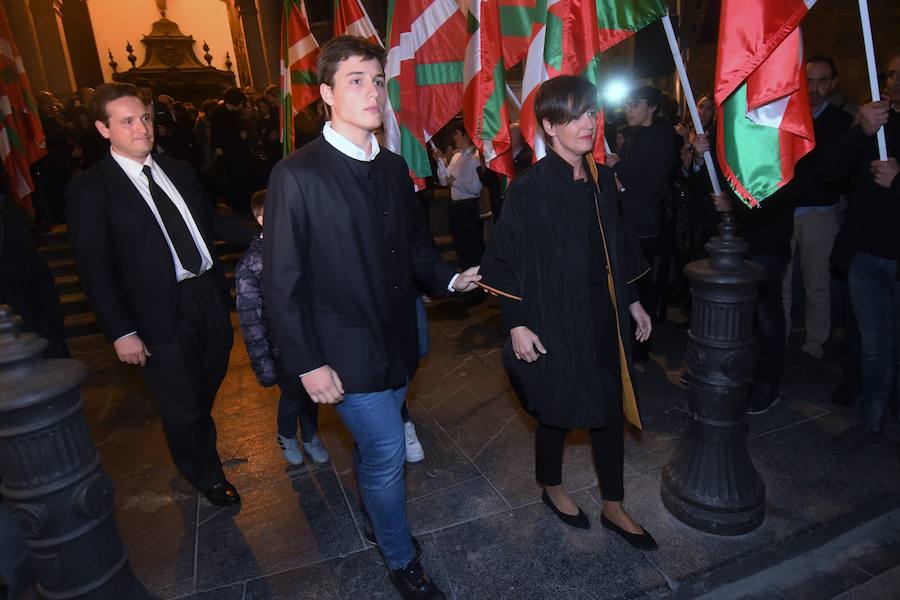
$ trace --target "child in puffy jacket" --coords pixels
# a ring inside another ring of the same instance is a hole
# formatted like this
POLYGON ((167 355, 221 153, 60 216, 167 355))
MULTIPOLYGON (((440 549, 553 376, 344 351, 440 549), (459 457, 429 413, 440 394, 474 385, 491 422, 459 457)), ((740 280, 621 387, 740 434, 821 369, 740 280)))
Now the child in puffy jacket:
MULTIPOLYGON (((294 466, 304 463, 304 457, 296 438, 297 429, 299 420, 303 448, 315 464, 321 464, 329 461, 329 456, 318 435, 318 407, 309 397, 298 378, 287 375, 281 366, 278 349, 271 336, 268 325, 263 294, 263 257, 262 232, 253 241, 236 266, 235 277, 237 293, 236 302, 241 329, 253 370, 260 385, 267 387, 277 384, 281 392, 278 406, 277 429, 277 440, 287 461, 294 466)), ((263 225, 265 189, 255 193, 251 200, 251 210, 259 225, 263 225)))

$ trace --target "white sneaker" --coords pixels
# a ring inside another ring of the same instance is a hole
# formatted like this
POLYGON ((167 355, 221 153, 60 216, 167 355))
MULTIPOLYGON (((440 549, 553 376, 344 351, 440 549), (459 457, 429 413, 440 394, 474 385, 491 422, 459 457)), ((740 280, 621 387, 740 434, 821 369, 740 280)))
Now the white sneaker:
POLYGON ((424 460, 425 456, 423 447, 417 437, 416 430, 414 425, 411 421, 404 423, 406 458, 406 462, 415 463, 424 460))
POLYGON ((303 455, 297 442, 296 437, 289 438, 278 434, 277 439, 279 445, 287 462, 293 465, 301 465, 304 461, 303 455))
POLYGON ((317 434, 315 434, 310 442, 303 442, 303 448, 315 464, 320 464, 326 463, 331 459, 321 440, 317 434))

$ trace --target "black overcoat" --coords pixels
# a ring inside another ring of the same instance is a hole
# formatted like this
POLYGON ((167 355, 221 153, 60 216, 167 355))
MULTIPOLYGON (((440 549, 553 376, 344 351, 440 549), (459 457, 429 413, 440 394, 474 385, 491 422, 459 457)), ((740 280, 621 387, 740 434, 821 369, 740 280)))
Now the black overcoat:
POLYGON ((565 428, 615 426, 623 417, 640 428, 630 357, 631 319, 628 307, 639 298, 634 282, 648 270, 633 234, 626 223, 616 196, 615 176, 610 168, 590 162, 585 171, 596 173, 600 189, 588 182, 573 186, 573 168, 551 150, 547 156, 515 178, 509 188, 504 209, 482 263, 482 283, 500 295, 505 330, 524 324, 539 336, 548 353, 531 364, 515 358, 509 337, 503 349, 503 363, 523 407, 542 423, 565 428), (608 296, 599 302, 591 283, 598 260, 602 268, 609 266, 603 287, 608 296), (622 381, 618 386, 599 356, 611 344, 613 356, 618 362, 613 371, 622 381), (605 332, 606 340, 597 339, 596 331, 605 332), (590 243, 592 235, 597 235, 597 244, 590 243), (591 256, 592 251, 606 256, 591 256))
POLYGON ((419 359, 414 303, 418 293, 414 278, 433 294, 447 295, 447 286, 456 272, 443 262, 434 247, 403 158, 383 148, 372 162, 350 159, 321 136, 277 163, 271 174, 266 199, 263 242, 264 290, 271 330, 275 335, 285 369, 295 377, 327 364, 337 372, 346 393, 374 392, 404 386, 414 373, 419 359))

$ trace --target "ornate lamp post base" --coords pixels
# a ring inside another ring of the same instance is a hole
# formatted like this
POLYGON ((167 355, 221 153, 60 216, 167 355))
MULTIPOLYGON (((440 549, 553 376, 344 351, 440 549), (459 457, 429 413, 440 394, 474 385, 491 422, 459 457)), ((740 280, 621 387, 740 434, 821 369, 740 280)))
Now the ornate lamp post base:
POLYGON ((689 391, 688 410, 690 419, 673 459, 663 468, 661 494, 664 505, 679 520, 701 531, 723 535, 737 535, 749 532, 759 526, 764 518, 765 487, 751 460, 746 444, 746 389, 754 367, 752 340, 753 315, 758 285, 765 277, 765 269, 741 258, 747 247, 741 239, 736 237, 733 216, 725 212, 719 235, 706 245, 711 258, 689 264, 684 271, 690 280, 693 303, 689 346, 685 358, 689 391))

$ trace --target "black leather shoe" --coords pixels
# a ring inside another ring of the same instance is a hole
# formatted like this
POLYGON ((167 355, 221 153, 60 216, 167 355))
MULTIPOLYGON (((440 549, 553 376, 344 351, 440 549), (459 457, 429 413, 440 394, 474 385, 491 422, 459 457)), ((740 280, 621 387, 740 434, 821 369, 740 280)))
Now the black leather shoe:
POLYGON ((590 529, 590 521, 579 507, 577 515, 570 515, 562 512, 555 506, 545 490, 542 492, 542 500, 546 505, 550 507, 560 520, 567 525, 582 529, 590 529))
POLYGON ((650 534, 646 530, 641 534, 636 534, 626 531, 611 521, 601 511, 601 525, 605 528, 618 534, 622 537, 632 546, 641 550, 650 551, 658 549, 658 545, 650 534))
POLYGON ((204 493, 209 502, 218 506, 227 506, 239 503, 241 499, 234 485, 226 480, 213 486, 204 493))
POLYGON ((405 600, 444 600, 446 596, 433 582, 421 566, 418 559, 414 558, 403 568, 391 570, 389 574, 390 579, 401 596, 405 600))

